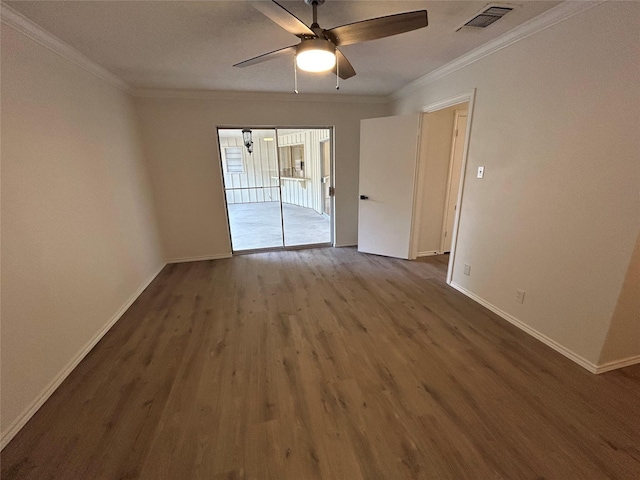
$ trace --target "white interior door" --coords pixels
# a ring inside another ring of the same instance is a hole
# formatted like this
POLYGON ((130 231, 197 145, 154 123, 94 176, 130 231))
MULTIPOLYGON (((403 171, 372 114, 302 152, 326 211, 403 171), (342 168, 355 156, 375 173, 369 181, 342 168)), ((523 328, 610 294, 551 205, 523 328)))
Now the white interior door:
POLYGON ((408 115, 361 120, 360 154, 358 250, 362 252, 406 259, 410 258, 415 188, 421 114, 408 115))
POLYGON ((459 191, 461 170, 464 146, 467 124, 467 111, 456 111, 454 129, 452 143, 452 148, 449 175, 449 181, 448 185, 441 245, 441 253, 451 252, 452 235, 459 191))

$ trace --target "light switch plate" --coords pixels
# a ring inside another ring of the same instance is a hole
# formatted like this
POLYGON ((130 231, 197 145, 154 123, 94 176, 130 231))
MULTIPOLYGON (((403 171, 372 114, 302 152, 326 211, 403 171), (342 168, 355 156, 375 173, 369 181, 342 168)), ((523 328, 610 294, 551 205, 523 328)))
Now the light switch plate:
POLYGON ((484 166, 479 166, 477 172, 477 178, 483 178, 484 174, 484 166))

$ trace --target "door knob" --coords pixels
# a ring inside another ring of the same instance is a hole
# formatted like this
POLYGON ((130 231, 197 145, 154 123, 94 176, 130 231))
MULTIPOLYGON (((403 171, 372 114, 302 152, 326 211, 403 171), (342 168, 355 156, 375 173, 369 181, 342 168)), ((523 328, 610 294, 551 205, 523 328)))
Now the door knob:
POLYGON ((365 195, 360 195, 360 199, 363 200, 367 200, 369 197, 365 195))

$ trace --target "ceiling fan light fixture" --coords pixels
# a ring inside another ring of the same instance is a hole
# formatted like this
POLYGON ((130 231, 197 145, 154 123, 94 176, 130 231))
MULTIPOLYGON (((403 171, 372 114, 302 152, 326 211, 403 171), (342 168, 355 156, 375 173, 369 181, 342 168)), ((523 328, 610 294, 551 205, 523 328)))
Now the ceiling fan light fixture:
POLYGON ((330 41, 318 38, 304 40, 296 47, 296 65, 302 70, 310 72, 323 72, 331 70, 336 64, 335 46, 330 41))
POLYGON ((423 28, 428 25, 427 9, 389 15, 351 23, 324 30, 318 23, 317 8, 326 0, 303 0, 306 4, 311 6, 313 11, 313 22, 308 26, 279 3, 281 0, 250 1, 252 6, 281 27, 301 40, 299 44, 275 50, 249 59, 234 65, 236 67, 246 67, 295 53, 294 68, 294 92, 297 93, 297 69, 312 72, 325 72, 333 70, 336 76, 336 89, 339 89, 339 79, 348 79, 356 75, 354 68, 339 49, 343 46, 384 38, 423 28))

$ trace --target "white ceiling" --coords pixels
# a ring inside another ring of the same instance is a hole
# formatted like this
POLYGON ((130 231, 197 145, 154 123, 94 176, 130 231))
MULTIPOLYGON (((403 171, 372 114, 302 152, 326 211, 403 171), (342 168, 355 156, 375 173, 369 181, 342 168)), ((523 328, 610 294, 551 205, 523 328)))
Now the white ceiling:
MULTIPOLYGON (((298 43, 298 39, 281 28, 244 1, 155 1, 139 0, 117 1, 9 1, 5 3, 73 47, 135 88, 153 88, 285 92, 293 91, 293 58, 283 58, 244 68, 233 68, 233 64, 267 52, 298 43)), ((557 5, 559 1, 522 1, 508 4, 516 8, 502 19, 486 29, 465 29, 455 32, 458 27, 489 3, 485 1, 403 1, 348 1, 328 0, 318 10, 319 24, 325 29, 370 18, 420 9, 428 9, 429 27, 396 36, 341 48, 358 73, 355 77, 341 82, 340 93, 367 95, 388 95, 424 75, 557 5)), ((298 73, 300 93, 327 93, 335 91, 335 77, 331 74, 298 73)), ((311 24, 311 9, 301 0, 279 2, 306 23, 311 24)))

